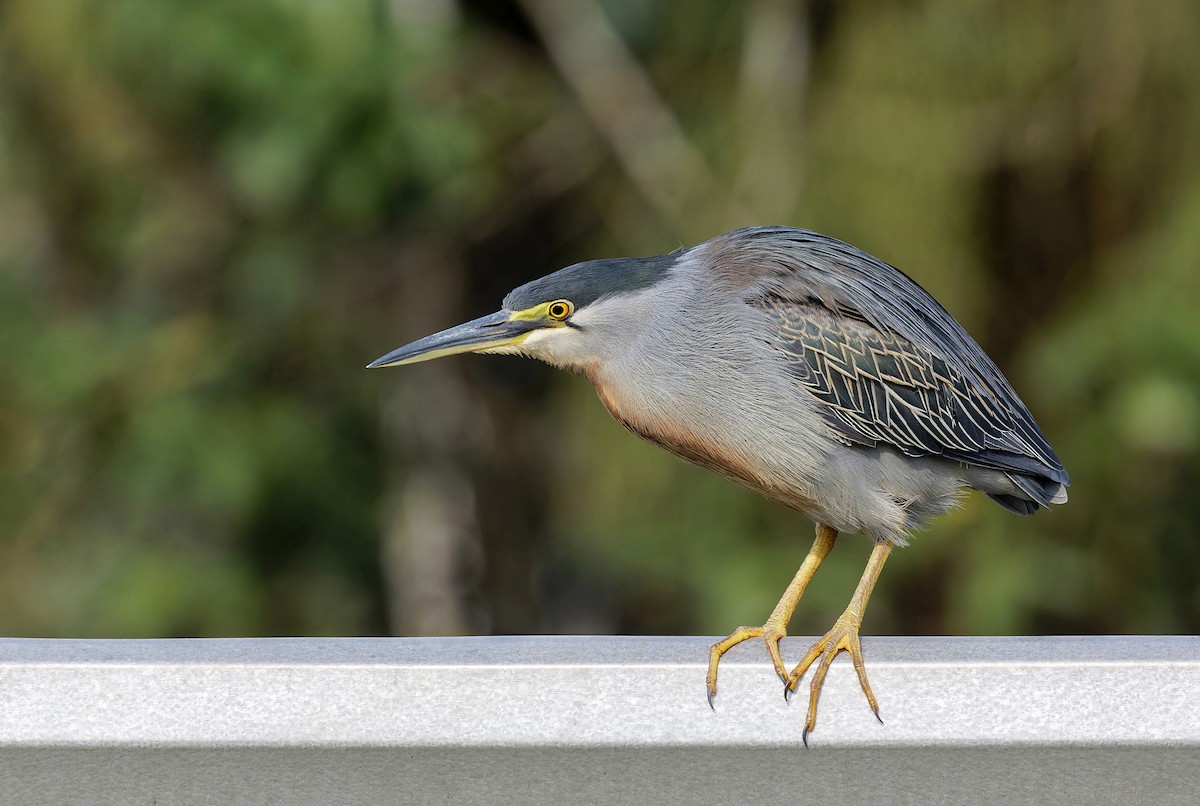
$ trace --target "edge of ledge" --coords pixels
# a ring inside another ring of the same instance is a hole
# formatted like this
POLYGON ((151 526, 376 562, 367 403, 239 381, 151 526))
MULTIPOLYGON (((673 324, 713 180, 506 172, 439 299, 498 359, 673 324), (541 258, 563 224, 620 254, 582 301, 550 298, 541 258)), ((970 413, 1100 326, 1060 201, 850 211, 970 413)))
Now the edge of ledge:
MULTIPOLYGON (((716 711, 705 702, 704 674, 710 637, 510 637, 413 639, 193 639, 138 641, 0 640, 0 747, 521 748, 751 748, 800 746, 807 689, 785 705, 780 684, 757 641, 735 648, 722 664, 716 711)), ((870 680, 880 701, 885 725, 875 722, 847 659, 837 660, 824 686, 813 747, 1200 747, 1200 637, 868 638, 863 640, 870 680)), ((794 662, 811 639, 793 636, 783 646, 785 658, 794 662)))
MULTIPOLYGON (((317 638, 298 637, 127 639, 0 638, 0 664, 206 664, 466 666, 481 665, 706 665, 709 647, 720 636, 596 636, 518 635, 504 636, 317 638)), ((1070 663, 1200 663, 1200 636, 1178 635, 1134 636, 863 636, 863 643, 871 664, 1070 663)), ((766 656, 747 650, 759 644, 752 640, 728 654, 722 665, 759 664, 766 656)), ((783 641, 783 649, 801 654, 817 636, 790 636, 783 641)))

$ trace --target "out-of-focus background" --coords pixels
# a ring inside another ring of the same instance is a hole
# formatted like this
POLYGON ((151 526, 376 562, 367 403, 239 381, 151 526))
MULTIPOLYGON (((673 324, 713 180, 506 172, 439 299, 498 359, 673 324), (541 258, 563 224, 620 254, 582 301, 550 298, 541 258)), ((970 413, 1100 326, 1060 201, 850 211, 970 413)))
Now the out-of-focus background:
MULTIPOLYGON (((362 635, 537 632, 718 633, 764 620, 812 540, 808 521, 635 439, 609 418, 586 382, 525 360, 470 355, 397 370, 364 371, 365 363, 414 338, 493 310, 510 287, 580 259, 667 252, 749 223, 802 225, 843 238, 902 268, 938 297, 995 358, 1028 404, 1074 478, 1069 505, 1021 519, 976 495, 891 559, 864 625, 868 633, 1200 632, 1200 6, 1193 2, 983 0, 977 2, 474 0, 151 2, 0 3, 0 634, 58 636, 362 635)), ((822 633, 845 605, 869 551, 865 537, 843 538, 800 607, 792 633, 822 633)))

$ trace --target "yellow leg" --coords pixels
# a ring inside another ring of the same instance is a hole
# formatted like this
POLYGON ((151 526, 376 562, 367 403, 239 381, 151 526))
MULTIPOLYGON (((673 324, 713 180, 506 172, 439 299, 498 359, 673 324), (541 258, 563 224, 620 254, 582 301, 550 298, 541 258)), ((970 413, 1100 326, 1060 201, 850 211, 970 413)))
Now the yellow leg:
POLYGON ((875 715, 880 722, 878 703, 869 684, 862 656, 859 631, 866 606, 880 573, 892 547, 890 543, 876 543, 864 572, 847 608, 835 623, 834 627, 813 645, 800 663, 792 670, 785 684, 785 692, 794 691, 801 677, 819 656, 821 660, 810 683, 810 694, 806 725, 802 737, 806 747, 808 733, 815 728, 817 705, 822 685, 831 664, 838 653, 844 650, 850 653, 860 684, 875 715))
POLYGON ((786 627, 798 603, 815 572, 832 548, 838 533, 828 526, 818 523, 814 542, 798 571, 764 625, 760 627, 740 627, 728 636, 712 646, 706 679, 709 703, 711 708, 717 692, 717 677, 719 661, 730 648, 748 639, 762 636, 776 672, 786 685, 790 681, 780 654, 779 643, 786 635, 786 627))

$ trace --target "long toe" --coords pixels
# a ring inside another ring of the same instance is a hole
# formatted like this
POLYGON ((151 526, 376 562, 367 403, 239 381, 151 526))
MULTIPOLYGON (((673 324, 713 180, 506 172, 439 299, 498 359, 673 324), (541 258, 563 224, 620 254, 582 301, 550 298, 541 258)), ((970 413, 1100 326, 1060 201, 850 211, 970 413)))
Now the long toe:
POLYGON ((717 679, 720 660, 729 649, 747 640, 758 637, 763 639, 776 674, 786 683, 788 679, 788 673, 780 653, 780 643, 786 635, 786 630, 769 623, 761 627, 739 627, 727 637, 715 643, 710 649, 708 670, 706 677, 707 691, 709 706, 715 708, 714 703, 717 691, 717 679))
POLYGON ((717 682, 719 662, 726 652, 733 647, 749 639, 761 636, 763 632, 763 627, 753 627, 743 626, 736 629, 725 638, 713 644, 710 650, 708 667, 706 677, 707 698, 710 708, 716 709, 714 702, 717 692, 717 682))
POLYGON ((849 651, 861 686, 873 712, 879 718, 878 704, 868 680, 862 655, 858 620, 844 614, 835 624, 833 628, 812 645, 805 656, 789 675, 784 692, 794 691, 800 680, 814 662, 819 660, 810 684, 810 696, 805 728, 802 737, 806 746, 808 735, 815 727, 819 698, 825 678, 833 661, 840 652, 849 651))

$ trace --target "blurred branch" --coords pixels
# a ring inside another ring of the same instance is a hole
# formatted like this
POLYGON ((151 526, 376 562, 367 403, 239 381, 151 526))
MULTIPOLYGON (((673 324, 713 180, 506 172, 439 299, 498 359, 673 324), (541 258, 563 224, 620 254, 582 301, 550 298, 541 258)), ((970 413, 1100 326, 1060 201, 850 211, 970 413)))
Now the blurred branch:
MULTIPOLYGON (((605 148, 578 107, 564 107, 512 145, 502 158, 505 169, 521 180, 506 188, 506 204, 493 206, 483 212, 469 234, 477 243, 494 236, 516 223, 533 217, 539 207, 553 203, 576 190, 594 176, 604 163, 605 148)), ((473 193, 475 177, 464 175, 447 184, 435 202, 447 209, 461 203, 460 198, 473 193)), ((564 231, 559 238, 569 237, 564 231)))
MULTIPOLYGON (((720 192, 708 163, 687 137, 680 124, 598 6, 590 0, 520 0, 523 8, 536 28, 554 63, 610 146, 623 168, 644 198, 679 232, 693 232, 696 227, 695 214, 720 192)), ((730 216, 741 219, 739 202, 730 201, 730 216)))
POLYGON ((801 193, 804 156, 803 137, 803 107, 808 86, 811 49, 803 5, 787 0, 758 0, 746 7, 738 90, 734 111, 736 118, 736 148, 731 149, 739 163, 733 185, 737 198, 746 200, 762 218, 752 223, 792 223, 801 193))

